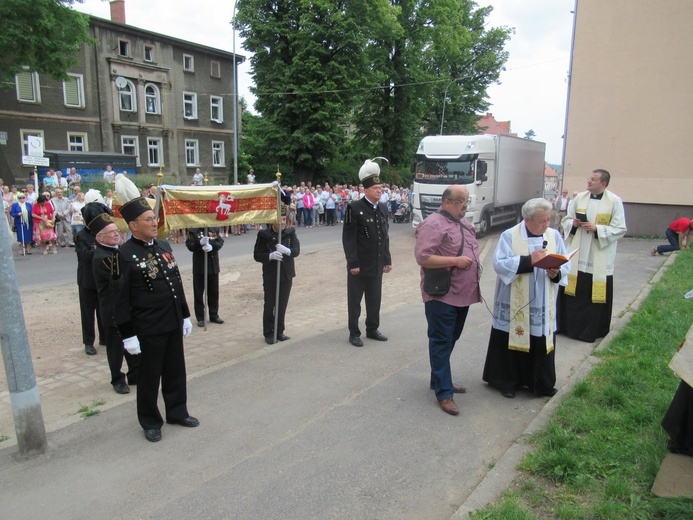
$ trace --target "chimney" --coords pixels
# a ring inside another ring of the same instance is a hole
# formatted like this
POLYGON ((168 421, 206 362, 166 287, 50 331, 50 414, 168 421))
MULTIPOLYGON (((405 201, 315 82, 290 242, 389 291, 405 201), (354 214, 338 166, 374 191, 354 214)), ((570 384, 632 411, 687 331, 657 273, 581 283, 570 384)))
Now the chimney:
POLYGON ((126 24, 125 5, 125 0, 110 0, 110 13, 111 21, 122 24, 126 24))

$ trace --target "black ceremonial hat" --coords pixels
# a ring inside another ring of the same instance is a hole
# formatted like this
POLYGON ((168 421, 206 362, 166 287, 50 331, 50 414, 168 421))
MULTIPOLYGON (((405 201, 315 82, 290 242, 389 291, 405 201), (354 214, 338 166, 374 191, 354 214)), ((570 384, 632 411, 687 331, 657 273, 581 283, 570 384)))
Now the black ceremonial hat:
POLYGON ((137 197, 122 205, 120 209, 121 215, 127 223, 129 223, 137 219, 141 215, 147 211, 152 211, 152 208, 145 198, 141 197, 137 197))

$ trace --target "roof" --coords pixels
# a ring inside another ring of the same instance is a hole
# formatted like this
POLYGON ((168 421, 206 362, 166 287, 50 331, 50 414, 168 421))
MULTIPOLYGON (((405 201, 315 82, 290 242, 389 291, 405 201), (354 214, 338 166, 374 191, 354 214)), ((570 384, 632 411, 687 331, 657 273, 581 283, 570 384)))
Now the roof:
POLYGON ((477 126, 483 134, 497 135, 500 134, 513 136, 517 137, 517 134, 511 132, 511 125, 510 121, 497 121, 494 117, 492 113, 488 112, 477 121, 477 126))

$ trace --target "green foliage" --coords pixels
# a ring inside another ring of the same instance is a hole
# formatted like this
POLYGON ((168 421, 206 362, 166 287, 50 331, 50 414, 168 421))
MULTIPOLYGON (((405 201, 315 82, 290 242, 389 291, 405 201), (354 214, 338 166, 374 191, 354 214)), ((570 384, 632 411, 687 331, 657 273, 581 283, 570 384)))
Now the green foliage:
POLYGON ((6 85, 11 82, 14 75, 25 67, 29 70, 48 75, 57 80, 66 79, 66 71, 79 62, 79 52, 83 43, 93 43, 88 30, 88 16, 69 8, 77 0, 1 0, 0 5, 0 19, 3 25, 0 34, 0 81, 6 85))
MULTIPOLYGON (((520 511, 531 510, 538 518, 605 519, 693 518, 693 499, 657 499, 649 492, 666 453, 667 436, 660 424, 678 384, 667 364, 691 326, 691 302, 682 298, 682 288, 687 288, 693 275, 693 255, 682 251, 619 335, 603 350, 597 353, 603 360, 584 381, 576 384, 557 409, 554 417, 544 430, 533 436, 538 447, 521 462, 520 469, 527 472, 522 481, 531 481, 536 488, 545 490, 544 498, 536 502, 537 492, 530 497, 518 491, 511 492, 500 502, 483 511, 495 511, 504 502, 514 504, 520 511)), ((500 518, 500 516, 476 516, 473 518, 500 518)))
POLYGON ((9 440, 9 437, 5 435, 0 435, 0 442, 5 442, 3 441, 9 440))
POLYGON ((262 161, 287 166, 295 181, 337 178, 344 175, 340 164, 376 156, 386 156, 398 185, 408 183, 408 170, 421 135, 438 133, 444 92, 446 96, 446 133, 476 133, 477 113, 487 108, 486 89, 497 80, 508 54, 502 49, 510 34, 507 28, 485 28, 485 20, 491 8, 478 8, 472 0, 372 0, 368 2, 353 0, 282 0, 270 3, 259 0, 239 0, 236 25, 245 41, 244 48, 253 53, 251 59, 257 102, 255 107, 262 115, 262 122, 247 124, 244 117, 244 133, 249 139, 243 144, 256 171, 265 171, 262 161), (361 157, 343 151, 344 143, 353 139, 361 157))

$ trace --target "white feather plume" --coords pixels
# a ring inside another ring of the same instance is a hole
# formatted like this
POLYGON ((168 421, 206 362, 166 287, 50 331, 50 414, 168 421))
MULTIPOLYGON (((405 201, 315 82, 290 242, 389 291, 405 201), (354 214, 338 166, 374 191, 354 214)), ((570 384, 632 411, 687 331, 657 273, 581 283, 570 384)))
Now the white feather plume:
POLYGON ((115 180, 115 191, 122 205, 141 196, 140 191, 134 183, 123 174, 121 173, 116 175, 115 180))
POLYGON ((99 202, 105 205, 105 201, 101 193, 97 190, 92 188, 93 189, 89 189, 85 195, 85 204, 95 202, 99 202))

